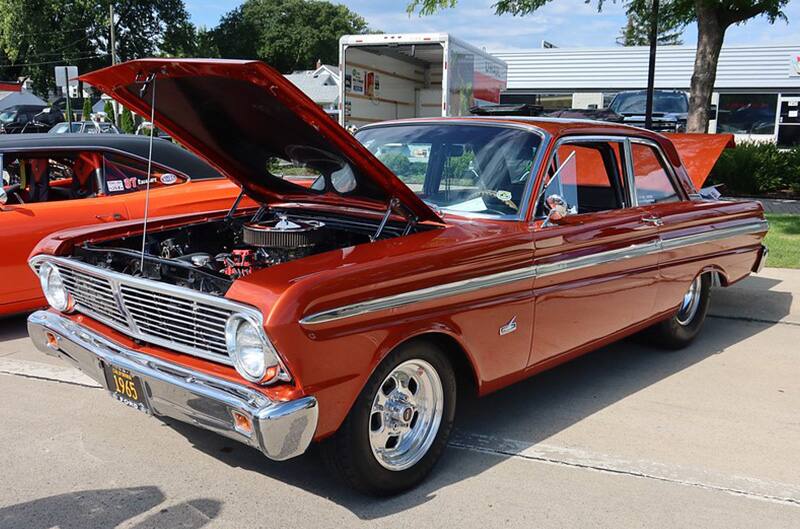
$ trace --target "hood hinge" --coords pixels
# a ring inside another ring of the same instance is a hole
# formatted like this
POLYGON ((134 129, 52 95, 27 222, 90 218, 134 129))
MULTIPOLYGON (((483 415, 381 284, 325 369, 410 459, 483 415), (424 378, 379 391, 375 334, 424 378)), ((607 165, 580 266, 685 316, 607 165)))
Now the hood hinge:
POLYGON ((410 215, 400 210, 400 200, 395 197, 391 197, 388 203, 388 206, 380 223, 375 233, 370 237, 370 241, 373 242, 379 238, 383 231, 392 213, 397 212, 410 221, 411 217, 410 215))

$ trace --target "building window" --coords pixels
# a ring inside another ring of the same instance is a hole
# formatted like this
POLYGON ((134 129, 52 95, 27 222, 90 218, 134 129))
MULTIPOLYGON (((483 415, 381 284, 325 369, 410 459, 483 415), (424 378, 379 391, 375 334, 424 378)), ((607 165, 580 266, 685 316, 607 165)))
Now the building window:
POLYGON ((720 94, 719 99, 717 119, 717 132, 722 133, 749 134, 759 134, 774 135, 778 94, 720 94))

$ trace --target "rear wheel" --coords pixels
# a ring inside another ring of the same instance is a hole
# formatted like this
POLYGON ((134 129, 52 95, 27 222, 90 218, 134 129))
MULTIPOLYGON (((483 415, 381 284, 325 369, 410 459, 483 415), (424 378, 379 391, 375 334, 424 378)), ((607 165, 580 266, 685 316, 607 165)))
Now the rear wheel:
POLYGON ((694 279, 683 298, 679 307, 673 317, 653 326, 652 331, 657 344, 672 349, 677 349, 687 346, 699 333, 707 313, 710 299, 711 275, 703 274, 694 279))
POLYGON ((455 411, 456 381, 452 366, 444 353, 432 344, 419 341, 402 346, 389 355, 373 373, 338 432, 323 444, 323 451, 327 464, 349 485, 365 493, 375 495, 389 495, 398 493, 413 487, 426 477, 440 457, 451 431, 455 411))

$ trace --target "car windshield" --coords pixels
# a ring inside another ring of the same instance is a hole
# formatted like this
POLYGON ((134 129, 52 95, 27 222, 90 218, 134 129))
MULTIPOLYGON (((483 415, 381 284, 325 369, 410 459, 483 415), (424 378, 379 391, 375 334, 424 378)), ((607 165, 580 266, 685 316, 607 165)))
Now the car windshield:
POLYGON ((17 113, 17 111, 5 111, 0 113, 0 122, 5 123, 10 123, 14 121, 16 117, 17 113))
POLYGON ((521 210, 536 154, 541 142, 540 136, 532 132, 512 127, 465 124, 426 123, 422 124, 381 126, 362 129, 355 136, 403 182, 427 203, 441 209, 461 213, 477 213, 498 216, 517 216, 521 210))
MULTIPOLYGON (((620 114, 644 114, 646 109, 646 92, 632 92, 630 93, 621 93, 617 95, 610 106, 610 109, 620 114)), ((688 113, 688 108, 686 97, 680 93, 663 92, 654 92, 653 111, 659 113, 688 113)))

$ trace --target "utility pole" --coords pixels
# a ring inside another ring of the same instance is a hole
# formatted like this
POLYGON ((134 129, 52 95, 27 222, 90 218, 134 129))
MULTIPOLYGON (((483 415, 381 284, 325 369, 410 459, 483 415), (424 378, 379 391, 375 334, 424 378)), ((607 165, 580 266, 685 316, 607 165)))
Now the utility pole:
POLYGON ((658 18, 659 0, 652 0, 652 7, 650 28, 649 41, 649 60, 648 81, 646 97, 645 128, 650 129, 652 126, 653 100, 654 96, 654 81, 658 32, 658 18))
MULTIPOLYGON (((111 1, 109 7, 110 42, 111 56, 111 62, 112 66, 117 63, 116 44, 114 22, 114 10, 113 1, 111 1)), ((113 99, 112 104, 114 115, 112 120, 114 124, 119 124, 118 118, 119 114, 118 102, 113 99)))

